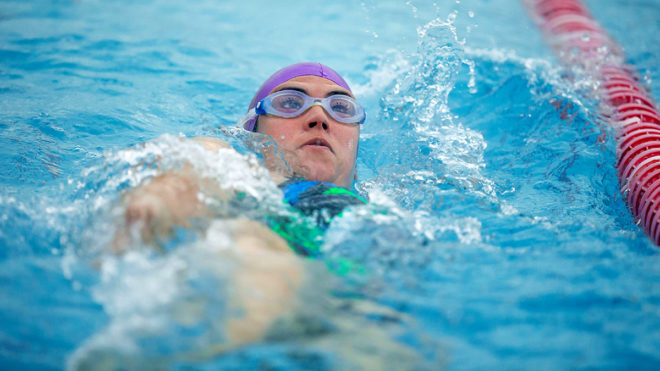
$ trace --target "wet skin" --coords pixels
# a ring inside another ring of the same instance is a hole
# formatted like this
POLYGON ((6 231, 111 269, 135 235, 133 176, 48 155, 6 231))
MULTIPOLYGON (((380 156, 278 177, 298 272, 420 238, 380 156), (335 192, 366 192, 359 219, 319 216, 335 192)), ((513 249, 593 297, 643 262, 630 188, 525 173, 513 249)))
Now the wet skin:
MULTIPOLYGON (((295 175, 301 176, 306 179, 327 182, 346 188, 350 188, 356 176, 356 163, 359 134, 359 124, 343 124, 335 120, 320 106, 313 106, 300 116, 293 118, 283 118, 271 116, 260 116, 258 122, 258 131, 272 137, 284 152, 284 158, 295 175)), ((315 76, 299 76, 275 87, 271 93, 283 90, 290 89, 302 91, 311 97, 322 98, 336 94, 342 94, 354 97, 349 91, 329 80, 315 76)), ((272 159, 266 158, 268 164, 272 159)))

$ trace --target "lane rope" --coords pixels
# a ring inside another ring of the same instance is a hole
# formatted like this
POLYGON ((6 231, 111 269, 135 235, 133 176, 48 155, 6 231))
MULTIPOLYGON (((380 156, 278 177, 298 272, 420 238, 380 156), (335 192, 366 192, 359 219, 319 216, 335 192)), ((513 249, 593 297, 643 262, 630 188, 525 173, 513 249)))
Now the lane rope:
POLYGON ((642 83, 633 67, 625 63, 625 57, 619 44, 610 37, 579 0, 521 0, 561 61, 568 66, 579 66, 598 83, 597 96, 601 103, 601 115, 616 128, 617 149, 616 153, 617 159, 616 167, 622 192, 635 219, 654 243, 660 247, 660 112, 647 87, 642 83))

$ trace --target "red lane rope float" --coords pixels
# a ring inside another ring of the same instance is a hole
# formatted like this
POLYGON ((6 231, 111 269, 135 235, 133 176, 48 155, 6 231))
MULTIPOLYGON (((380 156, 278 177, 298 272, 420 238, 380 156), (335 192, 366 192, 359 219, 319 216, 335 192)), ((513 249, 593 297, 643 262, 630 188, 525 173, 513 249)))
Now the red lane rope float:
POLYGON ((610 37, 579 0, 522 0, 528 10, 563 63, 573 66, 578 65, 600 85, 598 93, 603 114, 617 130, 617 168, 620 184, 631 211, 636 220, 644 229, 648 236, 656 245, 660 245, 660 113, 648 90, 637 78, 633 68, 625 63, 623 54, 618 44, 610 37))

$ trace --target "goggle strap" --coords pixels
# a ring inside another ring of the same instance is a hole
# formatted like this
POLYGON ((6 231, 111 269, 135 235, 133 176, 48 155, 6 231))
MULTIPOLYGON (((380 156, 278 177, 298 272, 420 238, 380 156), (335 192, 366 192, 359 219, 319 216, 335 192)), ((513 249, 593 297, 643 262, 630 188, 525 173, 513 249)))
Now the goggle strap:
POLYGON ((251 120, 256 118, 259 114, 257 113, 255 108, 251 108, 245 115, 237 124, 237 127, 244 128, 246 123, 251 120))

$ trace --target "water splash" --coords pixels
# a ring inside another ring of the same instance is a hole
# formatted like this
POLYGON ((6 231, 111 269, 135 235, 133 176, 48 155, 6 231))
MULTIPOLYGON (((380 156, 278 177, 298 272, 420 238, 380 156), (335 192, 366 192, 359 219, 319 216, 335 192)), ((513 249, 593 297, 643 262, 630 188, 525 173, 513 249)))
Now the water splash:
MULTIPOLYGON (((456 30, 453 24, 456 14, 452 12, 446 19, 436 18, 418 29, 418 51, 416 59, 405 75, 396 80, 395 84, 381 101, 383 112, 383 119, 396 125, 395 130, 401 130, 403 143, 393 151, 401 152, 399 157, 400 161, 412 161, 407 170, 398 172, 403 176, 395 181, 383 173, 394 173, 393 168, 399 168, 398 164, 389 164, 376 171, 386 178, 375 182, 382 184, 388 183, 400 194, 414 194, 416 190, 410 191, 410 179, 419 184, 453 185, 461 189, 473 190, 483 197, 494 199, 493 184, 481 174, 485 165, 483 155, 487 145, 480 133, 462 125, 451 111, 448 103, 449 97, 462 73, 467 72, 468 87, 471 92, 475 87, 474 63, 466 54, 464 48, 464 40, 459 40, 456 30), (405 183, 408 192, 395 185, 405 183)), ((414 202, 410 205, 420 206, 414 202)))

